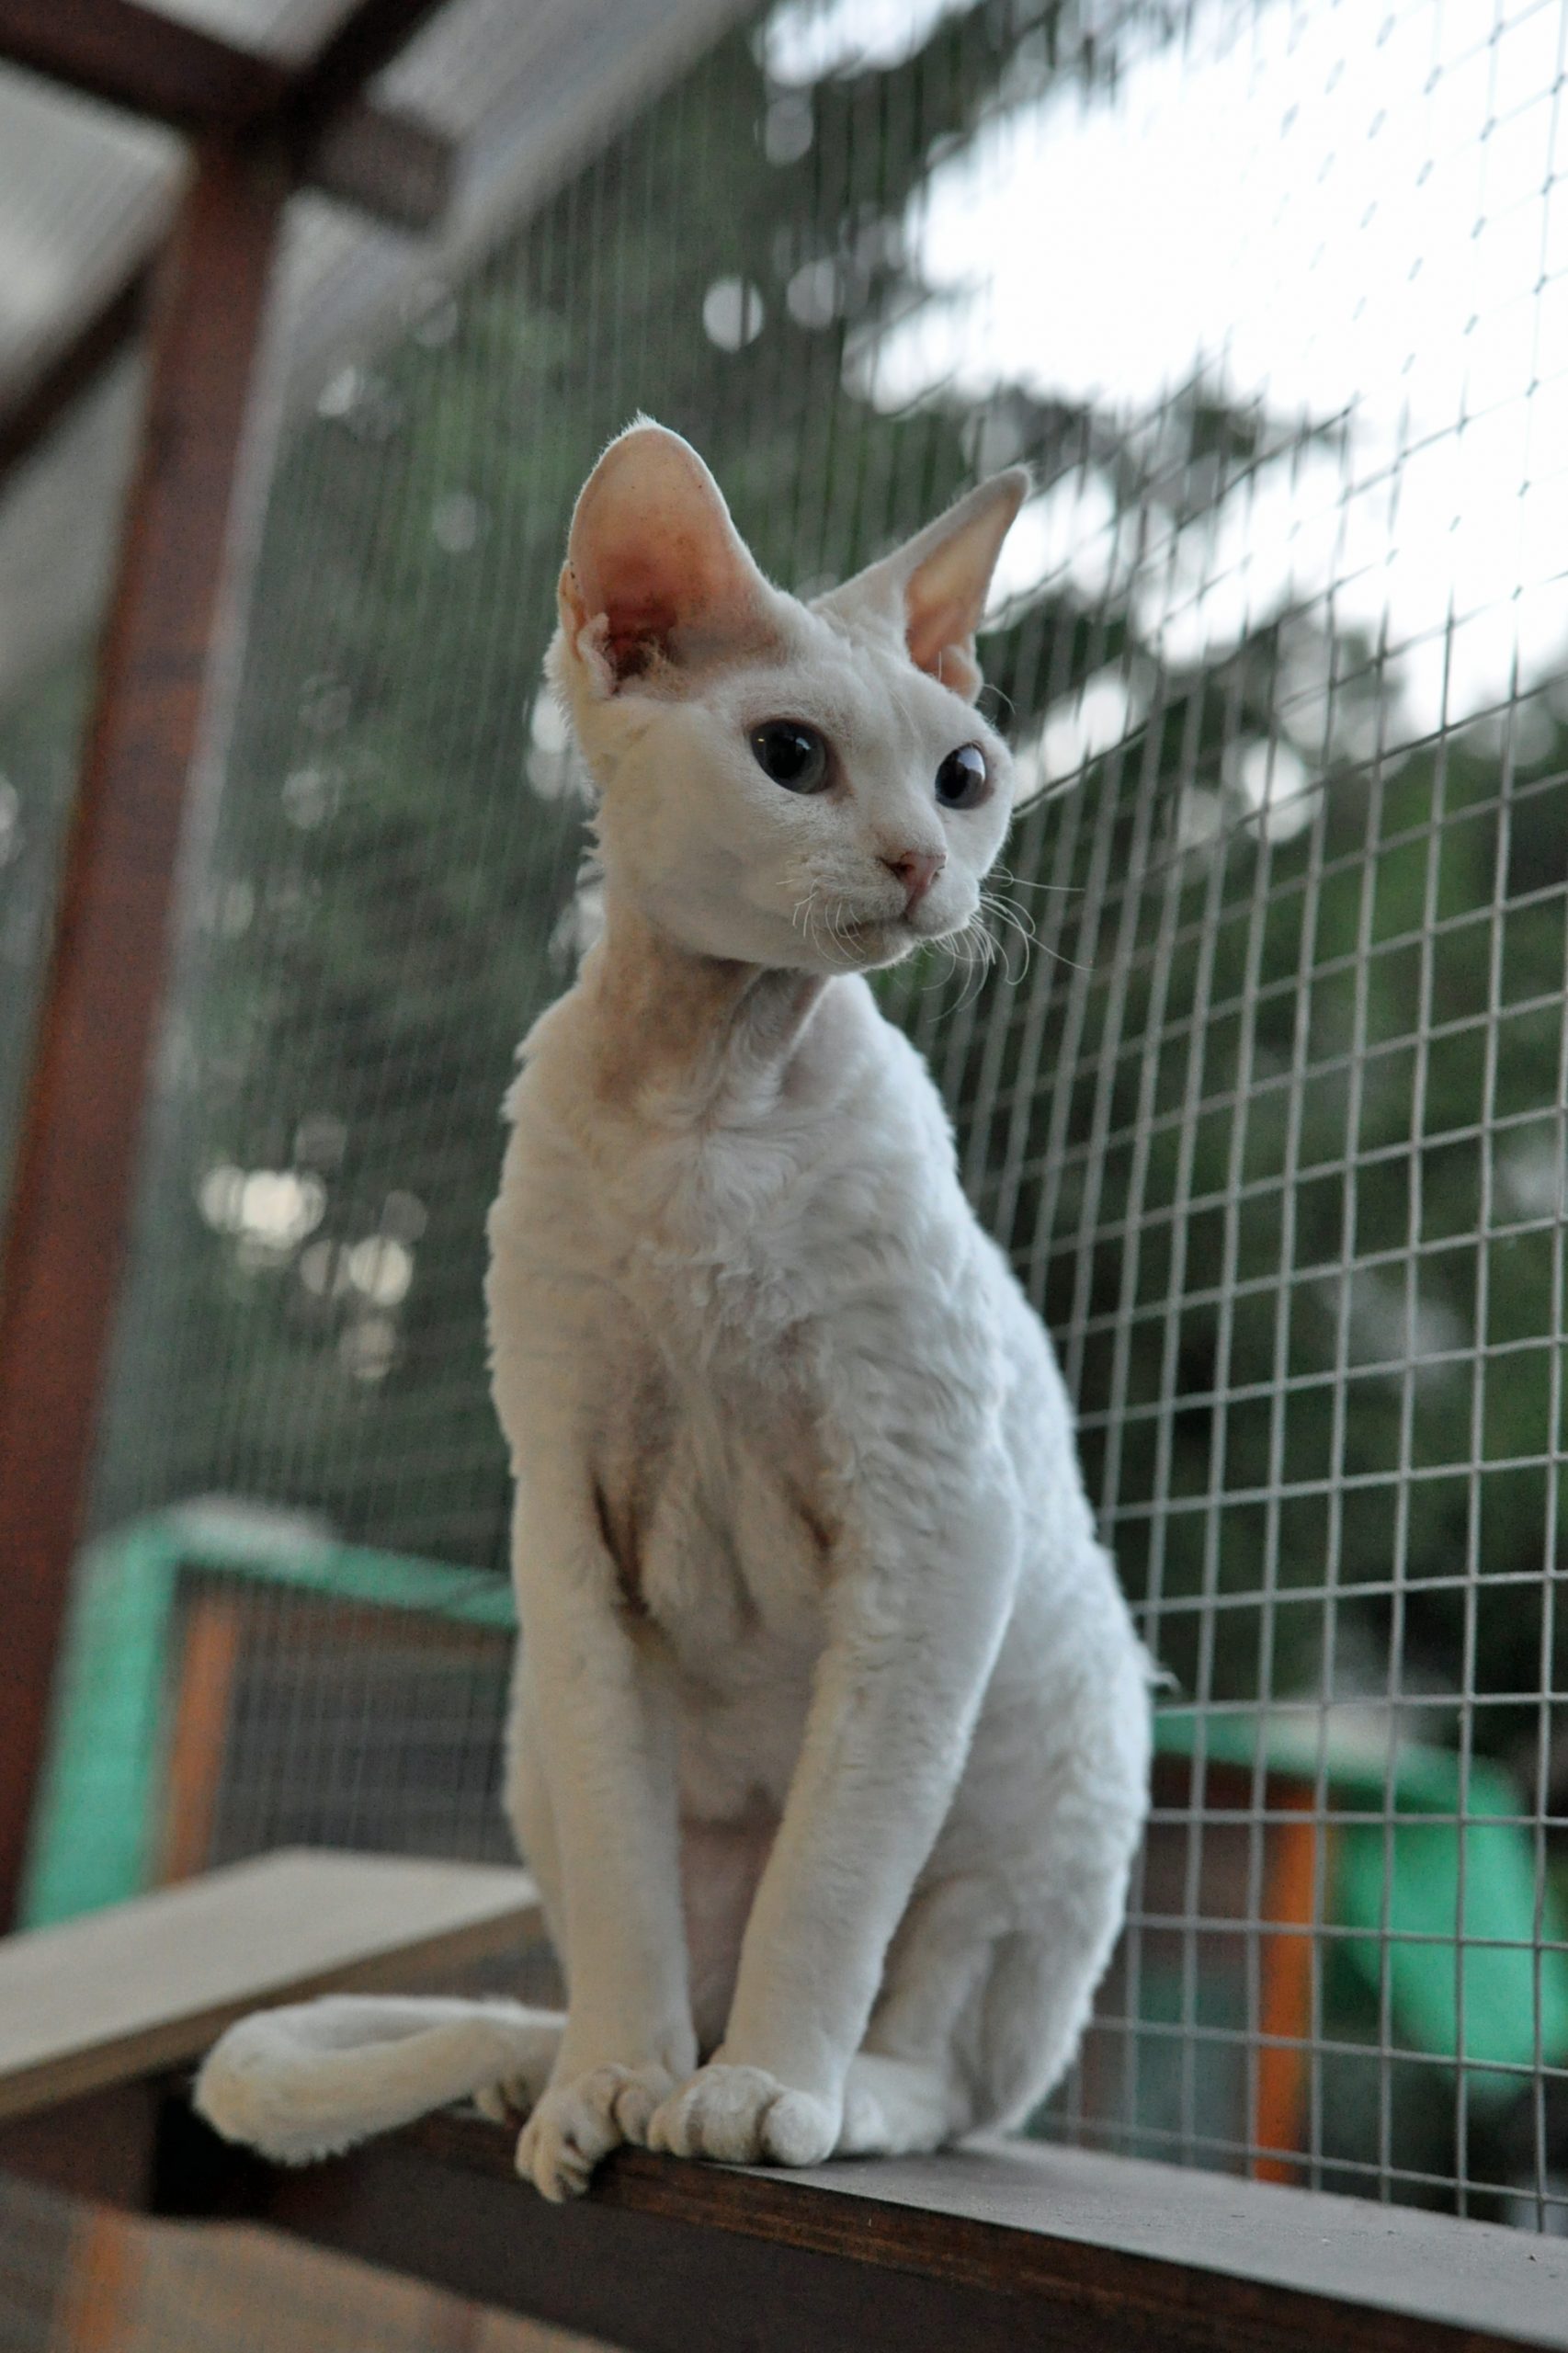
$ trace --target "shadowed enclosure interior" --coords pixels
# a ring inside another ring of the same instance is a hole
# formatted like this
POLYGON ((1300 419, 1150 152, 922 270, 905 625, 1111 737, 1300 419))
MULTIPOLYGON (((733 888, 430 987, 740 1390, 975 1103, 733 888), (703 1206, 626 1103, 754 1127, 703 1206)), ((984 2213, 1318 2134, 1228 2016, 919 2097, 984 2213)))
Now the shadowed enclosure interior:
MULTIPOLYGON (((515 1044, 572 970, 585 812, 540 673, 571 498, 606 438, 643 408, 700 447, 766 570, 795 586, 836 580, 995 466, 1026 460, 1037 488, 1006 554, 983 666, 1029 794, 994 884, 989 939, 924 956, 879 983, 937 1070, 973 1199, 1054 1331, 1079 1407, 1089 1487, 1166 1682, 1149 1848, 1083 2063, 1035 2128, 1117 2150, 1568 2229, 1568 1968, 1561 1565, 1568 758, 1568 143, 1560 10, 1506 0, 1298 6, 1293 0, 832 0, 689 24, 635 99, 582 35, 569 73, 608 94, 554 144, 494 95, 494 7, 458 0, 396 70, 476 136, 490 194, 437 266, 301 198, 279 302, 283 423, 249 595, 231 722, 187 870, 127 1288, 29 1886, 37 1921, 288 1840, 502 1858, 497 1748, 507 1645, 506 1464, 485 1390, 482 1239, 515 1044)), ((106 484, 131 409, 114 386, 12 483, 0 514, 0 611, 29 607, 0 688, 0 1184, 19 1089, 90 662, 91 549, 52 602, 34 585, 67 561, 42 526, 94 434, 106 484)))

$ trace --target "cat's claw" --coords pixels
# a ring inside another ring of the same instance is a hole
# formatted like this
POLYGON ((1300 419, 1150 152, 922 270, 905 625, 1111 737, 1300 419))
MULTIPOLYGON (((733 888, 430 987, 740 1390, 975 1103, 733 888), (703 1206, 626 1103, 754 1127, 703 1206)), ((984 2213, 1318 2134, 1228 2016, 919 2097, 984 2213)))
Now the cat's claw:
POLYGON ((808 2165, 824 2161, 836 2143, 840 2118, 826 2099, 787 2086, 767 2071, 716 2061, 704 2067, 658 2108, 648 2127, 647 2146, 682 2157, 703 2157, 731 2163, 771 2162, 790 2165, 808 2165))
POLYGON ((529 2114, 538 2095, 538 2080, 517 2075, 480 2088, 472 2094, 472 2104, 487 2120, 503 2125, 517 2121, 529 2114))
POLYGON ((599 2160, 624 2142, 644 2143, 651 2119, 674 2087, 674 2078, 662 2067, 607 2063, 562 2084, 550 2086, 540 2096, 519 2136, 516 2156, 517 2170, 553 2203, 583 2194, 599 2160))

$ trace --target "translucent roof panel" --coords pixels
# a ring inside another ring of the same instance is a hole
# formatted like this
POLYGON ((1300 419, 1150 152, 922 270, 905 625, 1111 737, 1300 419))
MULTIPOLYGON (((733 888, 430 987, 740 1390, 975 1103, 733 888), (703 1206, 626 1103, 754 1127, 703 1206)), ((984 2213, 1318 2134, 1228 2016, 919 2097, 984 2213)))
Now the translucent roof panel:
POLYGON ((184 152, 177 137, 21 73, 0 71, 0 408, 9 404, 74 327, 113 287, 166 214, 184 152))
POLYGON ((323 41, 344 13, 342 0, 150 0, 158 14, 176 18, 199 31, 239 47, 256 49, 292 60, 306 57, 323 41))
POLYGON ((438 233, 420 239, 383 228, 306 191, 296 207, 299 228, 285 280, 290 385, 296 404, 313 399, 335 369, 396 329, 409 308, 472 263, 592 159, 629 117, 680 74, 740 12, 735 0, 550 0, 524 13, 509 0, 464 0, 443 10, 373 86, 372 96, 426 119, 458 142, 460 166, 449 212, 438 233))

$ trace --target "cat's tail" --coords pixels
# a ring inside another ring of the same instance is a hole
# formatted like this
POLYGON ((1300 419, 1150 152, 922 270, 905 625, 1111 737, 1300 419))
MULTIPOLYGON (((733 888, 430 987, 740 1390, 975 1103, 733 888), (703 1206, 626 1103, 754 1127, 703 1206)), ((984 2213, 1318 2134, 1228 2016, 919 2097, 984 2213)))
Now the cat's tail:
POLYGON ((550 2075, 562 2030, 560 2014, 530 2009, 512 2002, 339 1995, 251 2015, 230 2028, 210 2052, 196 2081, 193 2104, 223 2138, 250 2145, 278 2162, 301 2163, 338 2153, 369 2135, 398 2127, 447 2105, 474 2097, 492 2107, 501 2094, 524 2109, 531 2105, 550 2075))

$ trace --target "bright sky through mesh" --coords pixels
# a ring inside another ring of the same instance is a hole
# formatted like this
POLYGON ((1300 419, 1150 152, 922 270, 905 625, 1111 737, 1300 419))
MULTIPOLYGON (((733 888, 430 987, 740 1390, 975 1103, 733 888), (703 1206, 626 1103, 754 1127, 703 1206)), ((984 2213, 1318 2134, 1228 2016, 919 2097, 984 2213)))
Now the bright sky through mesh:
MULTIPOLYGON (((1460 719, 1506 692, 1516 658, 1528 679, 1568 640, 1568 119, 1559 94, 1564 20, 1558 6, 1482 0, 1417 0, 1398 8, 1200 0, 1176 47, 1133 26, 1120 35, 1122 69, 1115 89, 1056 86, 937 168, 910 224, 926 273, 951 297, 876 347, 876 390, 890 406, 949 381, 973 395, 1008 379, 1141 417, 1196 375, 1231 403, 1314 424, 1347 419, 1346 446, 1316 448, 1268 479, 1242 481, 1183 548, 1153 620, 1172 658, 1209 656, 1284 597, 1309 606, 1333 591, 1338 625, 1388 631, 1414 731, 1460 719)), ((1107 559, 1108 498, 1092 478, 1058 486, 1013 544, 1001 585, 1023 587, 1061 563, 1096 585, 1107 559)), ((768 51, 777 72, 798 74, 885 49, 908 12, 847 3, 825 15, 786 13, 768 51)))

